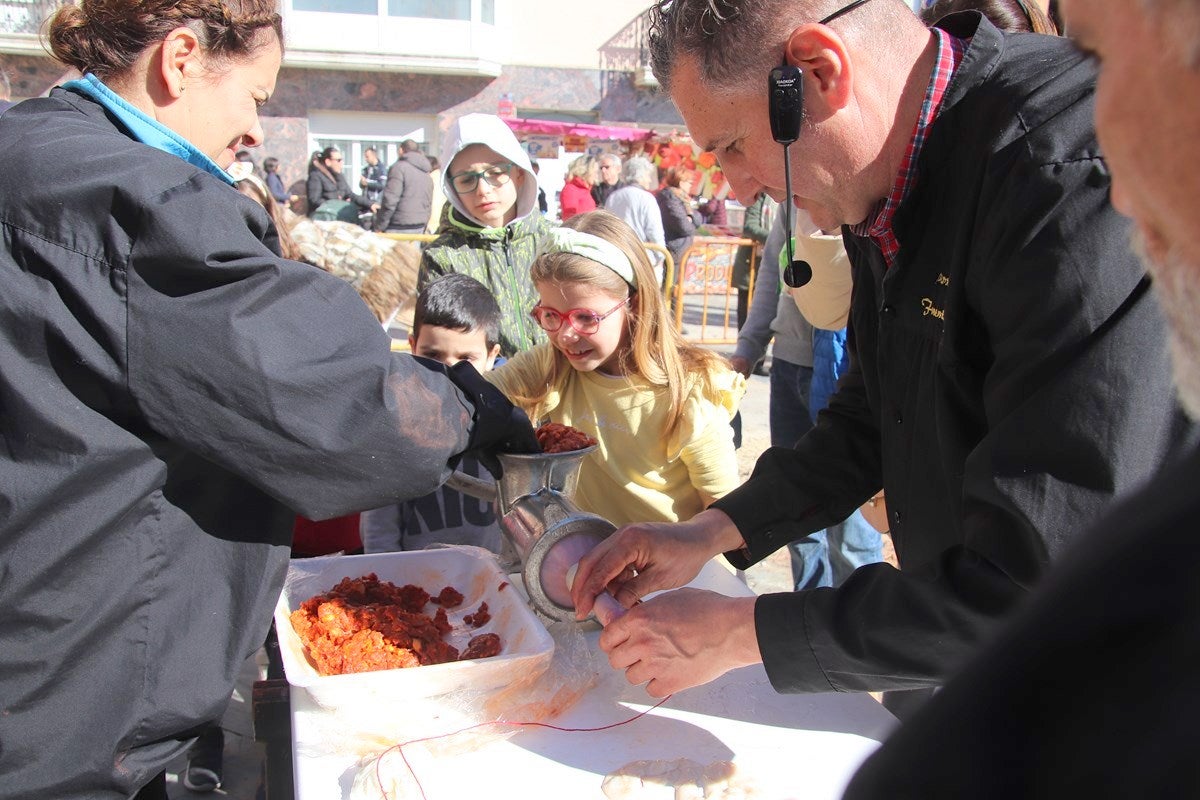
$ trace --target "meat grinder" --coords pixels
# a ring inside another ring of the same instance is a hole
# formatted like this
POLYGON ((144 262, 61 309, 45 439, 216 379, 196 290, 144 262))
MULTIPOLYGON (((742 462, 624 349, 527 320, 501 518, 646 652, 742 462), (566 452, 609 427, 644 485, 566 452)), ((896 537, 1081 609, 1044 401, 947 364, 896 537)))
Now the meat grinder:
POLYGON ((504 475, 493 483, 455 471, 446 484, 450 487, 496 505, 499 524, 507 542, 514 550, 520 562, 523 582, 532 606, 540 613, 554 620, 575 621, 575 615, 566 573, 581 558, 615 530, 615 525, 598 515, 580 510, 572 501, 583 459, 595 449, 594 445, 583 449, 559 453, 517 454, 497 453, 504 475))

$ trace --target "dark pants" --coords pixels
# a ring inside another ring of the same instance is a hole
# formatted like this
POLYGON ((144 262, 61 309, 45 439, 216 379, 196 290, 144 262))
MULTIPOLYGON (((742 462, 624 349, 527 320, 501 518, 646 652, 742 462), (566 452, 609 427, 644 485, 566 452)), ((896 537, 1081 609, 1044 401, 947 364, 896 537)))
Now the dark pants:
POLYGON ((169 800, 166 788, 166 774, 165 770, 147 784, 134 796, 133 800, 169 800))
POLYGON ((738 288, 737 291, 737 328, 739 331, 743 327, 748 316, 750 299, 750 290, 738 288))

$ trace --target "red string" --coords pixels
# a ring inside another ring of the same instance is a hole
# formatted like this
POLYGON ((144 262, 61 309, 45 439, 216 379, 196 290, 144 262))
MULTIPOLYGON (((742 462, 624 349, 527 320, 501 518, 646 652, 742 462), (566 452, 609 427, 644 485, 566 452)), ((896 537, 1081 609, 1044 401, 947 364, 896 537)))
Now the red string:
POLYGON ((453 736, 479 728, 495 725, 504 725, 518 727, 539 727, 564 732, 599 732, 631 723, 661 706, 670 699, 672 695, 668 695, 652 706, 623 721, 592 728, 568 728, 541 722, 511 722, 498 720, 479 723, 453 732, 415 739, 393 745, 382 752, 376 760, 375 769, 377 780, 383 800, 387 800, 387 793, 380 773, 381 763, 386 755, 393 750, 397 751, 417 786, 423 800, 428 800, 421 783, 403 750, 406 746, 453 736))

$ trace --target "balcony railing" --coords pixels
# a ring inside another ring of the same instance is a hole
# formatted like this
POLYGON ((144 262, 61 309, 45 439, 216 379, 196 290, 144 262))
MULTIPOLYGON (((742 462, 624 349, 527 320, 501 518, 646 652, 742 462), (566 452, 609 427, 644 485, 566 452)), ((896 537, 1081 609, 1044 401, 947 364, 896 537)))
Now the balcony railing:
POLYGON ((647 10, 635 18, 600 47, 600 68, 602 72, 620 72, 633 73, 635 85, 641 88, 656 88, 658 84, 650 68, 648 41, 650 10, 647 10))

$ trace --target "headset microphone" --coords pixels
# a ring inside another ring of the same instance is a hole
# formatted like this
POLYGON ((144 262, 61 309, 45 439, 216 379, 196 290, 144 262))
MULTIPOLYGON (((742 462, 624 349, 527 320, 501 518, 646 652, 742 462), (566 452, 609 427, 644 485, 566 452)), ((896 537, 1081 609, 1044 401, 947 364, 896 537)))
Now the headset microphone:
POLYGON ((792 260, 785 268, 783 274, 784 283, 791 288, 799 288, 809 283, 813 275, 811 266, 807 261, 801 260, 792 260))
POLYGON ((787 63, 786 56, 783 64, 771 70, 768 81, 769 115, 773 139, 784 146, 785 191, 784 218, 786 233, 787 264, 783 272, 784 283, 791 288, 799 288, 808 283, 812 276, 811 266, 807 262, 795 260, 793 243, 792 202, 790 159, 789 146, 798 139, 803 113, 803 73, 801 69, 787 63))

